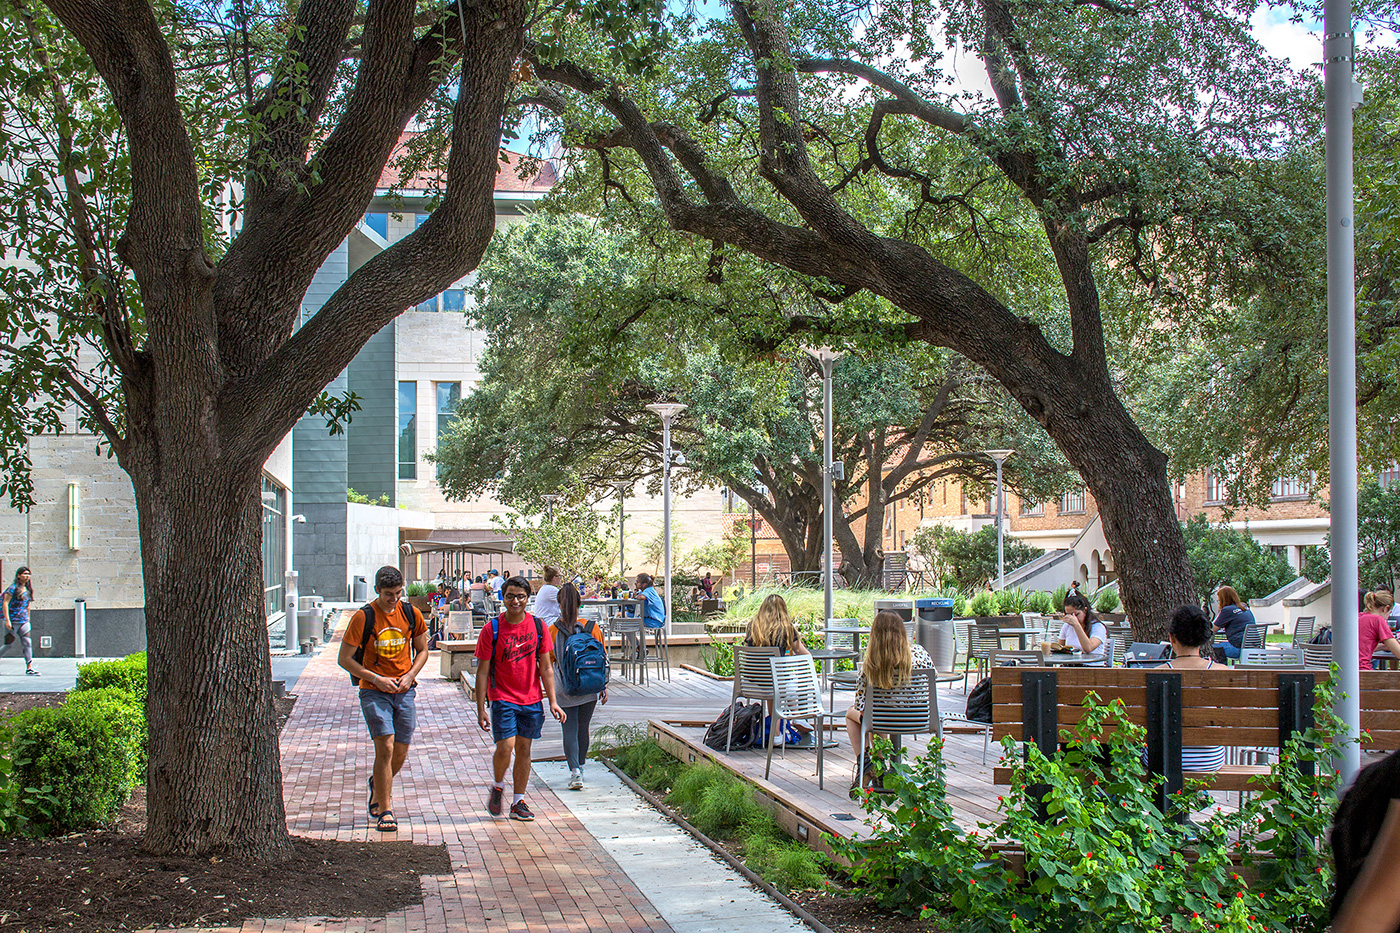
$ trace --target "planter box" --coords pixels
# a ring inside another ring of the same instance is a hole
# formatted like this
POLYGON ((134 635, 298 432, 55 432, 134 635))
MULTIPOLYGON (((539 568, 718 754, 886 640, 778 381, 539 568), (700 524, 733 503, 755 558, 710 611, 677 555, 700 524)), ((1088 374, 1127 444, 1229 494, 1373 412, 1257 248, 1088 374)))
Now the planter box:
POLYGON ((1122 612, 1106 612, 1102 613, 1096 613, 1101 620, 1108 624, 1122 624, 1127 622, 1127 614, 1122 612))

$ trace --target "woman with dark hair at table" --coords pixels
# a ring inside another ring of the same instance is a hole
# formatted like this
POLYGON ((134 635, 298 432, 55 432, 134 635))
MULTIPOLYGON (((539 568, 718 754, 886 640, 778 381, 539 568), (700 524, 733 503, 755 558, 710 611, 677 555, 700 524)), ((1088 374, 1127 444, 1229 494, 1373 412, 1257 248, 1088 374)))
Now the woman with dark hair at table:
POLYGON ((1332 933, 1400 933, 1400 897, 1396 896, 1393 873, 1396 865, 1400 865, 1400 753, 1392 753, 1387 758, 1362 770, 1341 800, 1337 810, 1330 839, 1336 871, 1334 894, 1331 901, 1332 933))
POLYGON ((1078 650, 1091 660, 1091 666, 1104 666, 1108 657, 1107 649, 1108 637, 1107 627, 1095 614, 1087 598, 1076 594, 1069 594, 1064 599, 1063 623, 1055 647, 1060 649, 1069 648, 1078 650))
MULTIPOLYGON (((1168 638, 1174 657, 1159 669, 1186 670, 1211 670, 1214 666, 1215 660, 1208 656, 1213 640, 1212 625, 1206 613, 1196 605, 1184 605, 1177 608, 1169 621, 1168 638)), ((1182 746, 1182 770, 1189 772, 1201 772, 1218 771, 1225 763, 1226 751, 1224 746, 1182 746)))

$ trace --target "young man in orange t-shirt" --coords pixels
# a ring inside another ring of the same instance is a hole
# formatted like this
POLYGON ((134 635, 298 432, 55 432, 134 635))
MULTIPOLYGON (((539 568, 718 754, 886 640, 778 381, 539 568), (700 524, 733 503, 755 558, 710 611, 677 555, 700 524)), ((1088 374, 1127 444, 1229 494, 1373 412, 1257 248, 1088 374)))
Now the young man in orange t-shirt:
POLYGON ((343 637, 338 659, 340 666, 350 673, 359 687, 360 705, 375 748, 374 768, 369 783, 369 813, 381 833, 397 831, 397 823, 392 810, 393 780, 404 764, 416 724, 416 679, 427 660, 427 627, 419 611, 401 600, 404 589, 403 575, 396 567, 384 566, 375 575, 376 600, 355 613, 343 637), (373 614, 372 635, 366 642, 366 614, 373 614), (363 658, 354 657, 363 644, 363 658))

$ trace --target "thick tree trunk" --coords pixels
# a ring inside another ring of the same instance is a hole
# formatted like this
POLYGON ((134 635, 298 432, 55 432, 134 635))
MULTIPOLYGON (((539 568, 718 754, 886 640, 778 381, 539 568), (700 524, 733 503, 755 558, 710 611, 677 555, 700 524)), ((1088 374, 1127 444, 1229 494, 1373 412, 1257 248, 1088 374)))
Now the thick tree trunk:
POLYGON ((279 753, 270 683, 269 645, 264 621, 261 540, 260 467, 256 464, 235 467, 207 461, 188 448, 168 452, 157 470, 132 470, 141 531, 148 643, 150 756, 147 779, 147 828, 143 848, 150 853, 219 853, 276 860, 291 853, 283 806, 279 753))

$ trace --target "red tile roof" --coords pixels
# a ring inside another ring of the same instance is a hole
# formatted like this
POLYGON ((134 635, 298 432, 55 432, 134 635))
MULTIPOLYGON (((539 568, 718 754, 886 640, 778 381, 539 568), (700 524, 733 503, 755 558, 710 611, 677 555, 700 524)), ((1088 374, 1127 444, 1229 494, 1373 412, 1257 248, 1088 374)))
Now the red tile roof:
MULTIPOLYGON (((494 191, 512 193, 545 193, 558 182, 555 164, 550 160, 539 160, 534 163, 534 174, 525 179, 520 178, 521 168, 531 157, 502 149, 499 153, 499 162, 494 191)), ((382 172, 377 187, 383 189, 396 187, 404 191, 422 191, 441 186, 445 181, 445 173, 433 168, 421 170, 406 180, 401 178, 399 163, 412 135, 406 133, 401 139, 382 172)))

